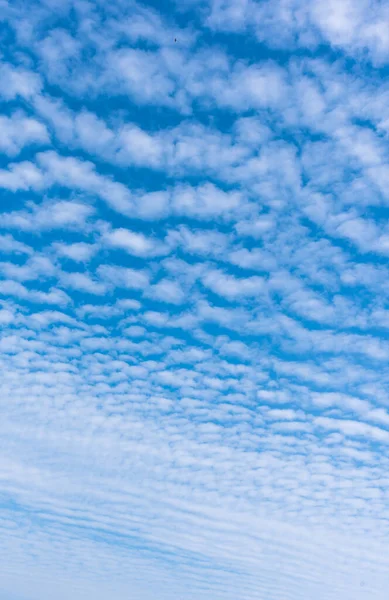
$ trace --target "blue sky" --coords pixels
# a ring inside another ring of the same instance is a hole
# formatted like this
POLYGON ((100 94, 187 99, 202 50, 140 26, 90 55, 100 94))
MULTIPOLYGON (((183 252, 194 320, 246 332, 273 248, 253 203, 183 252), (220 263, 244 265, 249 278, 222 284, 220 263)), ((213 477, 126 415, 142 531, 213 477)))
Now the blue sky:
POLYGON ((389 586, 389 368, 388 256, 389 4, 371 0, 189 0, 158 2, 63 0, 0 0, 1 30, 0 83, 0 368, 0 598, 6 600, 220 600, 385 600, 389 586))

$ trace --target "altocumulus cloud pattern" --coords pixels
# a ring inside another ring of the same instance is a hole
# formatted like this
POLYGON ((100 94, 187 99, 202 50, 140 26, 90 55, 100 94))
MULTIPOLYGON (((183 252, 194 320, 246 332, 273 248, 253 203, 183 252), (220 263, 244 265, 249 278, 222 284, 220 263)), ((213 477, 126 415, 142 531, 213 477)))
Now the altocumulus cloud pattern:
POLYGON ((0 436, 0 596, 2 600, 363 600, 385 600, 389 590, 389 369, 388 254, 389 4, 373 0, 189 0, 137 3, 131 0, 1 0, 0 125, 0 276, 1 369, 0 436))

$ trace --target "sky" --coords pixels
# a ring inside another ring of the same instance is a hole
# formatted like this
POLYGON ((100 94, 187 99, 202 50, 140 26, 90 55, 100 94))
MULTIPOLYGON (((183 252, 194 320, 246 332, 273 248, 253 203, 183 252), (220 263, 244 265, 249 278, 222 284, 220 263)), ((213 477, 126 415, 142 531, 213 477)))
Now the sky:
POLYGON ((378 0, 173 0, 138 3, 132 0, 0 0, 0 600, 363 600, 385 600, 389 586, 389 270, 389 4, 378 0))

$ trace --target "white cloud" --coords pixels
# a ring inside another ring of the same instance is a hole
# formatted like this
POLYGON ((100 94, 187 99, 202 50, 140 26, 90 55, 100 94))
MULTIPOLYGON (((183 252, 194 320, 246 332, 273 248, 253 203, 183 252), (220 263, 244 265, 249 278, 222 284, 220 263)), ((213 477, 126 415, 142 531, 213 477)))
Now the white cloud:
POLYGON ((41 171, 32 163, 28 161, 24 161, 19 163, 12 163, 9 169, 0 169, 0 188, 6 189, 12 191, 36 189, 41 189, 44 185, 43 177, 41 171))
POLYGON ((389 431, 388 356, 387 187, 388 87, 381 68, 386 61, 386 8, 379 2, 317 2, 233 0, 192 0, 154 8, 128 1, 88 3, 76 0, 0 1, 9 63, 0 63, 2 141, 0 243, 1 490, 5 500, 0 521, 1 596, 96 600, 108 598, 213 599, 343 598, 384 600, 389 585, 387 484, 389 431))
POLYGON ((36 253, 22 265, 17 265, 12 262, 0 262, 0 271, 4 277, 21 281, 24 281, 40 279, 51 278, 57 275, 57 270, 55 266, 48 257, 36 253))
POLYGON ((183 303, 185 299, 185 293, 184 291, 177 281, 170 280, 164 279, 149 288, 147 294, 151 297, 157 300, 164 302, 178 305, 183 303))
POLYGON ((0 310, 0 322, 3 326, 8 325, 14 321, 14 315, 12 311, 2 308, 0 310))
POLYGON ((124 228, 120 228, 107 232, 104 237, 104 241, 109 245, 124 250, 129 253, 139 256, 145 256, 152 255, 156 249, 156 243, 142 234, 124 228))
POLYGON ((143 337, 146 332, 145 328, 144 328, 140 326, 134 325, 125 329, 124 332, 127 335, 131 337, 143 337))
POLYGON ((263 278, 256 276, 245 278, 238 278, 216 270, 211 270, 206 273, 202 279, 205 286, 209 288, 215 293, 230 300, 240 297, 256 297, 263 294, 265 290, 265 284, 263 278))
POLYGON ((54 185, 59 185, 67 188, 74 189, 100 197, 113 209, 124 214, 131 214, 133 206, 130 192, 125 186, 97 173, 93 163, 72 157, 64 157, 51 150, 38 154, 36 158, 40 168, 33 163, 26 161, 19 163, 12 163, 8 169, 0 170, 0 186, 12 191, 25 190, 37 190, 49 188, 54 185))
POLYGON ((14 238, 9 234, 0 235, 0 252, 7 254, 26 254, 28 255, 33 253, 33 249, 29 246, 19 241, 14 238))
POLYGON ((72 260, 76 262, 86 262, 90 260, 95 254, 98 250, 98 246, 96 244, 92 244, 83 242, 77 242, 72 244, 56 243, 53 244, 53 247, 58 255, 67 259, 72 260))
MULTIPOLYGON (((132 289, 143 289, 147 287, 149 283, 149 274, 144 270, 137 270, 129 268, 109 265, 100 265, 97 270, 98 275, 112 286, 122 287, 132 289)), ((133 308, 132 304, 130 304, 129 308, 133 308)))
POLYGON ((20 67, 16 67, 8 63, 2 62, 0 65, 0 72, 1 90, 0 95, 6 100, 12 100, 17 97, 30 98, 41 91, 42 83, 40 76, 38 74, 20 67))
POLYGON ((73 289, 80 292, 84 292, 95 295, 102 295, 106 293, 108 288, 105 284, 101 282, 96 280, 92 277, 86 273, 80 272, 62 272, 60 278, 61 276, 61 283, 64 287, 73 289))
POLYGON ((168 244, 181 246, 184 251, 189 254, 208 256, 221 256, 226 250, 230 240, 228 236, 216 230, 192 229, 192 230, 184 226, 180 226, 177 230, 170 230, 168 236, 168 244))
POLYGON ((93 206, 75 201, 68 201, 62 200, 58 201, 45 202, 41 204, 27 203, 27 209, 5 213, 2 218, 1 224, 3 228, 7 227, 24 231, 38 232, 44 230, 68 228, 73 229, 83 228, 87 220, 94 212, 93 206))
POLYGON ((31 144, 38 144, 40 145, 49 143, 49 136, 46 128, 42 123, 35 119, 24 116, 22 113, 15 113, 10 117, 0 115, 0 127, 2 134, 0 140, 0 151, 8 155, 13 156, 17 155, 24 146, 31 144))
POLYGON ((254 0, 214 0, 210 3, 211 9, 207 22, 211 28, 227 31, 239 31, 250 30, 260 40, 275 48, 301 47, 311 49, 316 47, 323 41, 352 55, 361 56, 367 51, 371 59, 379 64, 385 61, 385 54, 389 41, 384 25, 388 17, 386 7, 378 1, 369 1, 361 0, 354 2, 347 0, 341 3, 332 0, 324 5, 320 1, 304 2, 278 0, 272 3, 259 3, 254 0))
POLYGON ((111 87, 113 81, 119 79, 122 84, 122 89, 133 96, 135 100, 145 103, 160 103, 168 105, 172 103, 174 94, 176 87, 174 72, 171 74, 163 63, 163 58, 155 55, 155 53, 138 49, 124 48, 112 54, 109 61, 107 72, 108 82, 111 87))
POLYGON ((127 312, 137 311, 141 308, 141 304, 138 300, 125 298, 127 299, 117 300, 114 305, 106 304, 95 305, 91 304, 82 304, 77 310, 77 314, 82 318, 88 317, 95 318, 102 320, 110 319, 123 316, 127 312))
POLYGON ((44 304, 52 304, 65 305, 71 302, 70 297, 64 292, 56 288, 52 288, 47 292, 32 289, 26 287, 20 283, 12 280, 4 280, 0 282, 0 295, 15 297, 35 303, 44 304))
POLYGON ((200 218, 208 218, 220 216, 228 216, 228 214, 240 208, 244 201, 241 192, 237 191, 225 192, 212 184, 208 183, 196 189, 188 187, 177 188, 173 193, 172 202, 172 207, 173 211, 179 214, 200 218))
POLYGON ((260 238, 268 231, 274 226, 274 222, 270 216, 265 215, 253 220, 237 222, 236 226, 236 230, 240 235, 244 235, 251 236, 255 238, 260 238))
POLYGON ((336 430, 342 432, 344 435, 349 436, 363 437, 370 438, 375 441, 381 442, 386 444, 389 443, 389 432, 374 426, 350 420, 342 420, 323 417, 319 417, 315 420, 315 424, 319 427, 331 430, 336 430))
POLYGON ((57 184, 72 188, 76 188, 99 196, 103 199, 114 209, 125 214, 130 214, 132 206, 130 191, 123 185, 97 173, 93 163, 70 157, 63 157, 52 151, 44 153, 39 153, 37 157, 39 163, 44 169, 46 184, 48 185, 57 184))

